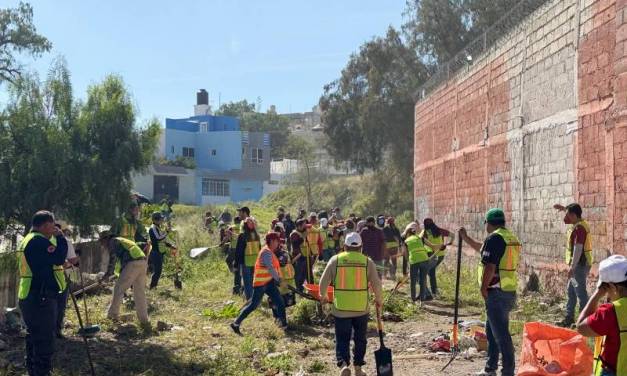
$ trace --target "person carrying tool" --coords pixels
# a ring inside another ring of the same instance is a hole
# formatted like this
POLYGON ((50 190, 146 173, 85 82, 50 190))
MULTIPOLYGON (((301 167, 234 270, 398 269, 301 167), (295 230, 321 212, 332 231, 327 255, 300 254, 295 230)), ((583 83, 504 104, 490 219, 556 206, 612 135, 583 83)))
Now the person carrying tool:
POLYGON ((114 288, 112 300, 108 308, 107 317, 113 320, 117 320, 119 316, 120 307, 125 292, 129 287, 133 286, 133 298, 138 319, 146 330, 150 325, 147 310, 147 305, 145 293, 145 285, 147 266, 145 254, 139 246, 134 242, 122 237, 116 237, 109 231, 104 230, 100 234, 99 239, 100 245, 108 249, 110 256, 109 266, 102 280, 107 280, 112 276, 116 258, 121 266, 119 278, 116 281, 114 288))
POLYGON ((46 376, 51 374, 53 357, 55 350, 55 335, 57 323, 57 300, 66 288, 66 283, 63 266, 67 258, 67 242, 59 229, 55 227, 55 219, 53 213, 46 211, 38 211, 33 215, 31 223, 31 231, 24 237, 16 252, 20 279, 18 290, 19 307, 27 328, 26 345, 26 365, 29 376, 46 376))
POLYGON ((410 286, 411 298, 413 302, 423 302, 433 300, 433 297, 427 286, 427 278, 429 271, 432 266, 432 262, 428 255, 427 247, 424 240, 417 234, 419 225, 415 222, 411 222, 406 227, 403 235, 409 258, 410 278, 410 286), (416 296, 416 283, 419 283, 420 288, 418 296, 416 296))
POLYGON ((587 282, 587 278, 590 272, 593 261, 592 248, 592 238, 589 225, 582 217, 582 209, 579 204, 573 203, 565 207, 559 204, 554 205, 554 209, 566 212, 563 221, 569 226, 566 235, 565 261, 569 268, 568 274, 566 314, 564 319, 560 322, 556 324, 563 327, 571 327, 574 323, 575 307, 578 299, 580 311, 585 307, 588 301, 587 282))
POLYGON ((236 263, 236 252, 238 239, 240 232, 240 227, 241 221, 238 215, 233 220, 233 224, 229 226, 225 240, 225 241, 229 240, 227 244, 229 248, 226 259, 226 262, 229 269, 233 274, 233 284, 232 295, 239 295, 242 290, 242 275, 240 271, 240 267, 236 263))
POLYGON ((613 255, 599 263, 599 279, 597 288, 579 317, 577 323, 577 331, 582 335, 588 337, 598 337, 594 355, 595 359, 594 376, 610 376, 627 375, 627 258, 621 255, 613 255), (605 296, 609 299, 609 303, 598 305, 605 296))
MULTIPOLYGON (((306 241, 306 246, 309 250, 309 253, 315 262, 316 259, 321 256, 321 254, 323 247, 323 239, 321 235, 321 231, 316 212, 312 212, 309 216, 307 236, 306 241)), ((310 265, 313 270, 313 263, 310 265)))
POLYGON ((455 238, 454 234, 447 230, 438 227, 431 218, 426 218, 423 222, 424 229, 419 235, 425 243, 429 243, 433 246, 427 246, 428 256, 435 256, 435 262, 429 273, 429 278, 431 289, 432 296, 438 296, 437 280, 436 269, 442 262, 446 253, 446 247, 452 244, 455 238), (447 242, 443 239, 447 238, 447 242))
POLYGON ((374 261, 378 268, 379 278, 381 279, 383 275, 384 265, 385 241, 383 231, 376 227, 376 222, 374 216, 368 216, 365 222, 365 226, 360 232, 358 224, 358 231, 363 242, 363 251, 370 259, 374 261))
POLYGON ((383 227, 383 231, 385 242, 385 266, 389 268, 389 277, 391 280, 395 280, 398 263, 398 257, 400 257, 399 250, 401 239, 401 233, 395 223, 395 218, 391 215, 387 220, 385 226, 383 227))
POLYGON ((177 253, 177 248, 168 239, 169 233, 161 228, 164 218, 161 212, 154 212, 152 215, 152 224, 149 230, 149 235, 152 247, 149 257, 149 262, 152 272, 152 276, 150 284, 150 289, 156 288, 162 273, 164 259, 169 250, 171 256, 176 257, 177 253))
POLYGON ((274 304, 276 311, 276 315, 282 329, 287 330, 287 320, 285 310, 285 306, 277 285, 283 288, 287 286, 287 281, 281 278, 280 263, 275 253, 279 248, 280 244, 279 235, 274 232, 269 232, 265 238, 266 245, 258 254, 255 262, 253 283, 254 289, 251 297, 243 308, 234 322, 230 324, 231 329, 237 334, 241 335, 240 328, 241 323, 258 307, 262 300, 264 295, 268 295, 274 304))
POLYGON ((461 238, 472 248, 481 253, 481 261, 478 268, 478 277, 481 293, 485 301, 487 318, 486 325, 486 334, 488 342, 488 359, 484 369, 476 375, 496 375, 499 361, 499 352, 502 357, 502 376, 513 376, 515 369, 515 359, 514 348, 509 330, 509 314, 515 304, 518 281, 517 271, 522 245, 514 233, 505 227, 506 223, 503 210, 498 208, 491 208, 485 215, 485 228, 488 235, 483 243, 473 240, 467 233, 465 227, 459 230, 461 238))
POLYGON ((320 233, 322 240, 323 245, 322 250, 322 258, 326 263, 335 253, 335 241, 333 237, 334 236, 333 231, 330 227, 327 219, 324 218, 320 220, 320 233))
POLYGON ((257 257, 261 248, 260 239, 256 229, 256 222, 254 217, 247 217, 244 221, 243 231, 239 234, 236 247, 236 255, 235 262, 240 271, 243 281, 243 285, 245 297, 248 300, 252 298, 253 292, 253 286, 254 268, 257 257))
POLYGON ((141 243, 140 247, 147 243, 146 230, 142 223, 139 220, 139 213, 140 215, 139 205, 135 202, 131 202, 127 212, 119 218, 117 222, 112 225, 110 231, 116 236, 124 238, 134 242, 141 243))
POLYGON ((209 234, 213 234, 218 225, 218 219, 213 216, 211 211, 207 211, 205 214, 204 221, 204 225, 209 234))
MULTIPOLYGON (((354 345, 353 358, 354 376, 366 376, 361 367, 365 364, 364 357, 366 352, 367 340, 366 336, 369 316, 369 308, 368 287, 373 290, 375 297, 375 304, 382 307, 382 287, 376 265, 368 256, 362 253, 362 239, 358 233, 353 232, 345 236, 344 251, 332 257, 327 264, 320 280, 320 291, 327 291, 329 285, 334 284, 334 297, 331 312, 335 319, 335 349, 337 365, 340 369, 340 376, 351 376, 350 341, 353 337, 354 345)), ((320 294, 320 303, 324 305, 328 298, 326 294, 320 294)))
MULTIPOLYGON (((286 282, 278 288, 283 300, 285 308, 295 305, 296 302, 295 295, 290 288, 296 288, 295 277, 295 271, 288 252, 284 247, 284 244, 280 242, 280 244, 275 253, 279 261, 280 267, 280 277, 286 282)), ((276 305, 271 301, 270 307, 271 306, 274 318, 278 320, 280 319, 279 312, 276 305)))
POLYGON ((296 229, 290 234, 289 241, 291 245, 291 250, 292 263, 295 268, 295 278, 296 286, 299 291, 303 291, 303 284, 308 278, 308 270, 307 268, 308 264, 306 259, 309 255, 305 240, 307 236, 306 220, 302 219, 296 220, 296 229))
MULTIPOLYGON (((76 253, 70 237, 71 234, 65 223, 55 223, 55 227, 61 231, 68 245, 66 260, 63 267, 67 278, 69 278, 71 270, 76 266, 78 266, 79 258, 76 253)), ((65 315, 69 293, 69 284, 57 300, 58 305, 57 310, 58 313, 56 327, 56 336, 59 340, 65 338, 63 334, 65 315)))

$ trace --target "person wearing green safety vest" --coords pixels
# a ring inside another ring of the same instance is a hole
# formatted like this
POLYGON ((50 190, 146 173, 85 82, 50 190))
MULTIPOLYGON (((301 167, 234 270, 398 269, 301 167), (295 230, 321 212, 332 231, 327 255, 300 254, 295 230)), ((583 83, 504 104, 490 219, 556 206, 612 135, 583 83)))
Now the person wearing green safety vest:
POLYGON ((240 270, 242 276, 244 293, 246 300, 251 299, 253 294, 253 285, 254 267, 261 248, 260 236, 258 234, 256 227, 256 222, 254 217, 247 217, 244 222, 243 231, 239 234, 236 247, 236 259, 235 263, 240 270))
POLYGON ((45 211, 38 211, 33 216, 31 223, 31 230, 24 238, 16 251, 19 275, 18 297, 20 310, 27 328, 26 345, 26 364, 29 375, 50 375, 52 370, 52 361, 55 349, 55 336, 58 312, 58 300, 66 287, 66 282, 63 268, 67 255, 67 242, 59 229, 55 227, 53 212, 45 211))
MULTIPOLYGON (((124 214, 111 226, 110 231, 113 235, 124 238, 137 243, 143 250, 145 254, 149 253, 150 247, 145 227, 139 219, 140 213, 140 208, 136 201, 132 201, 129 206, 128 211, 124 214)), ((115 275, 119 276, 121 264, 117 263, 114 270, 115 275)))
POLYGON ((446 251, 446 247, 452 244, 454 240, 454 234, 447 230, 437 226, 431 218, 426 218, 423 222, 424 229, 419 235, 424 241, 433 245, 434 246, 427 246, 427 250, 430 257, 435 257, 435 263, 429 272, 429 279, 432 295, 437 296, 438 294, 437 279, 437 275, 436 271, 438 267, 443 261, 446 251))
POLYGON ((177 249, 171 240, 168 237, 170 233, 162 228, 164 220, 163 214, 160 212, 155 212, 151 215, 153 223, 149 230, 149 235, 152 247, 149 257, 149 268, 152 273, 150 285, 150 289, 156 288, 160 279, 162 273, 164 260, 168 252, 172 257, 177 257, 177 249))
POLYGON ((322 253, 322 259, 327 263, 335 253, 335 241, 333 238, 333 232, 332 228, 330 228, 328 219, 322 218, 320 221, 320 235, 322 239, 323 248, 322 253))
POLYGON ((509 331, 509 315, 516 302, 516 294, 518 282, 517 272, 522 246, 517 237, 506 226, 505 215, 502 209, 494 208, 487 211, 485 218, 485 230, 489 234, 483 242, 477 242, 468 235, 465 227, 459 230, 460 237, 472 248, 482 254, 478 269, 478 279, 481 293, 485 301, 487 318, 486 325, 486 334, 488 342, 488 357, 485 368, 476 375, 496 376, 500 355, 502 359, 502 368, 501 375, 506 376, 513 376, 515 369, 515 359, 514 348, 511 335, 509 331))
POLYGON ((418 224, 415 222, 411 222, 406 227, 402 235, 409 259, 410 277, 410 289, 412 301, 415 302, 419 301, 422 302, 433 300, 433 297, 427 286, 427 278, 430 270, 435 263, 435 258, 428 255, 427 245, 433 246, 418 235, 418 224), (420 290, 418 296, 416 296, 416 283, 420 285, 420 290))
MULTIPOLYGON (((320 291, 325 292, 332 283, 334 290, 333 304, 330 312, 334 316, 335 334, 335 349, 337 365, 340 369, 340 376, 351 375, 350 341, 353 337, 354 344, 353 359, 354 375, 359 376, 365 375, 362 369, 367 343, 366 335, 369 317, 369 287, 374 292, 375 302, 380 308, 382 304, 382 288, 376 265, 369 257, 362 253, 362 240, 360 235, 354 231, 346 235, 344 243, 344 250, 331 258, 327 264, 320 280, 320 291)), ((322 293, 320 301, 323 305, 329 301, 326 294, 322 293)))
POLYGON ((599 280, 596 290, 580 314, 577 323, 577 331, 582 335, 588 337, 596 337, 596 342, 594 355, 593 374, 597 376, 614 376, 627 375, 627 258, 621 255, 613 255, 599 263, 599 280), (607 296, 609 303, 599 305, 602 299, 607 296))
POLYGON ((236 251, 238 239, 240 232, 240 227, 241 221, 239 215, 233 218, 233 224, 228 227, 224 241, 227 241, 228 250, 226 260, 227 265, 233 276, 233 282, 232 295, 239 295, 242 291, 242 275, 239 266, 235 264, 236 256, 236 251))
POLYGON ((568 227, 566 236, 565 257, 565 261, 568 266, 567 280, 567 293, 566 314, 563 320, 556 324, 565 327, 570 327, 574 324, 575 312, 575 308, 579 299, 579 308, 581 312, 588 302, 589 296, 587 290, 587 278, 590 273, 593 261, 592 237, 588 223, 582 217, 582 209, 579 204, 573 203, 565 207, 558 204, 554 205, 554 209, 565 212, 563 220, 568 227))
POLYGON ((121 268, 119 277, 116 281, 114 288, 112 300, 108 308, 107 317, 113 320, 117 320, 119 316, 120 308, 125 291, 132 287, 134 304, 138 319, 146 330, 150 325, 147 312, 147 305, 145 291, 147 265, 146 256, 140 247, 134 242, 121 237, 116 237, 109 231, 104 231, 100 233, 99 240, 100 245, 108 250, 110 255, 109 268, 102 279, 107 280, 113 275, 114 258, 120 262, 121 268))

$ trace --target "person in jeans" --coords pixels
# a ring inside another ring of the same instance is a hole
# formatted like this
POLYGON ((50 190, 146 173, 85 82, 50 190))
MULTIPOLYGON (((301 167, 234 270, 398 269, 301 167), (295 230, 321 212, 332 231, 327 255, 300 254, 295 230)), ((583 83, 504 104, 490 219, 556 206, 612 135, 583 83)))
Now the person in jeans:
POLYGON ((500 355, 502 359, 502 367, 501 376, 513 376, 515 371, 515 359, 514 348, 509 328, 509 315, 516 302, 516 292, 518 283, 517 270, 521 249, 521 244, 515 235, 505 227, 505 215, 501 208, 493 208, 486 213, 485 222, 486 232, 489 234, 483 243, 474 241, 462 227, 459 232, 463 240, 475 250, 481 252, 481 259, 478 270, 478 278, 481 293, 485 301, 487 318, 486 325, 486 334, 488 342, 488 358, 484 369, 476 374, 478 375, 495 376, 498 369, 500 355))
POLYGON ((241 269, 236 262, 236 252, 238 239, 240 232, 241 219, 237 215, 233 220, 233 224, 229 226, 225 240, 227 241, 228 249, 226 260, 225 260, 229 269, 233 275, 233 282, 232 295, 239 295, 242 291, 242 278, 241 269))
POLYGON ((566 236, 565 259, 568 269, 568 273, 566 314, 564 320, 558 323, 558 326, 571 327, 574 323, 576 301, 579 300, 579 308, 581 312, 588 302, 587 283, 587 279, 593 262, 592 253, 592 240, 589 224, 582 217, 582 209, 579 204, 573 203, 565 207, 558 204, 554 205, 555 209, 566 212, 563 220, 565 224, 569 225, 566 236))
POLYGON ((381 279, 383 274, 384 266, 385 242, 383 231, 376 227, 375 218, 372 216, 367 217, 362 229, 360 229, 358 224, 358 231, 363 242, 363 252, 374 261, 378 268, 379 278, 381 279))
POLYGON ((596 337, 594 375, 607 376, 627 375, 627 258, 621 255, 614 255, 600 262, 599 270, 599 279, 597 289, 580 315, 577 324, 577 331, 582 335, 588 337, 596 337), (609 303, 599 305, 600 301, 607 295, 609 303))
POLYGON ((253 293, 251 298, 240 312, 238 316, 234 322, 229 325, 236 334, 241 335, 240 328, 241 323, 258 307, 262 300, 265 294, 272 300, 276 314, 277 319, 283 329, 287 329, 287 322, 284 302, 277 284, 282 288, 286 288, 287 282, 281 278, 281 266, 276 254, 280 249, 280 238, 278 233, 274 232, 269 232, 265 237, 266 245, 258 254, 254 268, 253 293))
MULTIPOLYGON (((367 330, 369 315, 368 287, 372 287, 375 297, 375 303, 381 308, 382 302, 382 288, 375 263, 362 252, 362 239, 358 233, 353 232, 346 235, 344 243, 344 251, 332 257, 327 264, 320 280, 320 291, 327 291, 328 286, 334 284, 334 298, 331 312, 334 317, 335 333, 335 349, 337 364, 340 369, 340 376, 351 376, 350 339, 354 339, 353 362, 355 376, 366 376, 361 368, 365 363, 364 359, 367 345, 367 330)), ((328 300, 327 294, 321 294, 320 302, 324 305, 328 300)))
POLYGON ((434 296, 438 295, 436 268, 443 262, 446 251, 446 247, 452 244, 454 240, 454 234, 445 229, 438 227, 431 218, 426 218, 423 222, 424 230, 420 233, 420 237, 426 242, 431 244, 435 247, 427 246, 427 250, 430 257, 434 256, 434 263, 429 272, 429 280, 431 288, 431 291, 434 296), (448 241, 444 242, 446 237, 448 241))
POLYGON ((385 226, 383 228, 386 249, 385 254, 385 266, 389 268, 389 273, 388 275, 391 280, 396 280, 396 275, 399 253, 399 249, 401 241, 401 235, 400 230, 396 226, 394 217, 391 216, 387 218, 385 226))
MULTIPOLYGON (((243 289, 246 300, 248 300, 252 297, 253 291, 253 280, 254 266, 258 255, 261 248, 259 236, 256 229, 256 222, 254 217, 246 217, 241 228, 241 232, 238 236, 235 255, 235 264, 240 270, 243 282, 243 289)), ((240 213, 244 213, 246 212, 240 209, 240 213)))
POLYGON ((152 247, 149 257, 149 264, 152 274, 150 285, 150 289, 156 288, 162 274, 164 260, 169 249, 171 256, 176 257, 177 250, 174 244, 168 240, 168 230, 162 228, 164 218, 162 212, 154 212, 151 217, 153 222, 149 230, 149 235, 152 247))
POLYGON ((433 265, 433 258, 429 258, 426 246, 423 239, 417 235, 418 225, 416 222, 411 222, 406 228, 404 232, 405 244, 409 256, 410 270, 410 289, 412 301, 415 302, 419 301, 421 302, 433 300, 433 297, 427 286, 427 277, 430 269, 433 265), (419 283, 420 289, 419 295, 416 297, 416 283, 419 283))

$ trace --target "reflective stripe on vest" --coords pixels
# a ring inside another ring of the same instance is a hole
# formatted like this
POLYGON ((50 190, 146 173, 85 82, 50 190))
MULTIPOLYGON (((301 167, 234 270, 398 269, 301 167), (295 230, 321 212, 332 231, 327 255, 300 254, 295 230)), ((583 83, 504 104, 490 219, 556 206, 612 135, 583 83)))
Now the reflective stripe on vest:
MULTIPOLYGON (((491 234, 496 234, 502 237, 506 244, 506 248, 504 253, 500 260, 498 267, 498 272, 500 280, 500 287, 503 291, 512 292, 516 292, 518 283, 518 276, 517 269, 519 262, 522 246, 519 240, 511 231, 506 228, 499 228, 491 234)), ((484 265, 480 262, 478 269, 478 280, 479 286, 481 286, 483 278, 484 265)))
POLYGON ((368 257, 358 252, 342 252, 337 257, 336 275, 334 282, 334 307, 339 311, 366 311, 368 303, 368 280, 367 275, 368 257))
POLYGON ((265 247, 259 252, 254 267, 253 287, 263 286, 267 284, 274 279, 273 278, 272 275, 267 267, 261 264, 262 256, 264 252, 270 252, 272 259, 272 264, 276 272, 280 273, 281 268, 280 263, 278 259, 275 254, 271 250, 265 247))
MULTIPOLYGON (((444 244, 444 239, 441 234, 436 237, 432 234, 430 230, 423 230, 420 235, 421 238, 425 236, 426 240, 435 246, 439 246, 444 244)), ((436 257, 441 257, 445 256, 446 249, 442 250, 437 249, 433 249, 426 245, 425 246, 430 254, 431 253, 435 252, 436 257)))
POLYGON ((586 221, 582 219, 577 223, 570 226, 567 232, 566 245, 565 260, 568 265, 571 265, 573 256, 573 246, 571 243, 571 236, 574 230, 579 226, 583 227, 586 232, 586 240, 584 244, 583 253, 586 259, 586 265, 591 266, 593 262, 592 243, 592 236, 589 225, 586 221))
POLYGON ((429 257, 425 246, 421 238, 416 235, 412 235, 405 240, 407 247, 409 255, 409 260, 410 264, 414 264, 427 261, 429 257))
POLYGON ((131 258, 131 259, 136 260, 142 259, 146 257, 143 251, 135 242, 122 237, 117 237, 115 238, 129 254, 131 258))
MULTIPOLYGON (((615 375, 627 375, 627 296, 612 303, 613 305, 618 322, 618 330, 620 334, 620 347, 618 353, 615 375)), ((596 340, 594 356, 595 360, 594 365, 594 375, 600 376, 603 370, 603 363, 604 361, 601 356, 603 352, 605 343, 605 337, 597 337, 596 340)))
POLYGON ((260 242, 257 238, 257 240, 253 240, 247 241, 245 251, 245 267, 251 267, 255 266, 261 247, 260 242))
MULTIPOLYGON (((32 280, 32 271, 26 259, 24 252, 29 242, 36 237, 46 238, 43 234, 36 232, 30 232, 22 241, 16 252, 17 256, 19 274, 20 276, 18 294, 18 298, 22 300, 27 298, 30 292, 32 280)), ((59 289, 59 293, 63 292, 67 286, 65 277, 62 265, 53 265, 52 268, 55 280, 59 289)), ((56 237, 53 236, 52 238, 48 239, 53 246, 56 247, 56 237)))

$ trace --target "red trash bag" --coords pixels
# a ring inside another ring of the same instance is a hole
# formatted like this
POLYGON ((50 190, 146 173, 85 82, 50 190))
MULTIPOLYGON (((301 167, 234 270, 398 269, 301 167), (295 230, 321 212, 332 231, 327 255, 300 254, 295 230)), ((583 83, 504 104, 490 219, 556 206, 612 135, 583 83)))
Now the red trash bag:
POLYGON ((524 325, 523 341, 518 376, 588 376, 592 374, 593 366, 593 354, 587 343, 586 338, 571 330, 537 322, 531 322, 524 325))

